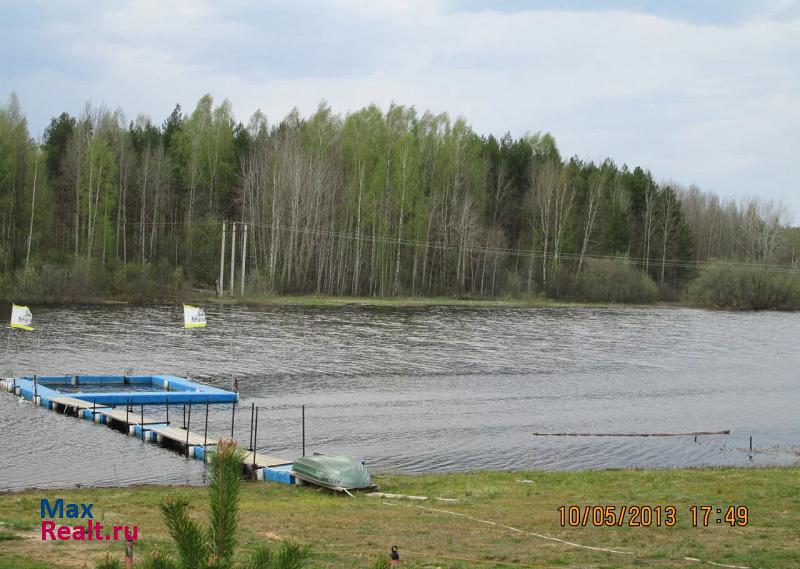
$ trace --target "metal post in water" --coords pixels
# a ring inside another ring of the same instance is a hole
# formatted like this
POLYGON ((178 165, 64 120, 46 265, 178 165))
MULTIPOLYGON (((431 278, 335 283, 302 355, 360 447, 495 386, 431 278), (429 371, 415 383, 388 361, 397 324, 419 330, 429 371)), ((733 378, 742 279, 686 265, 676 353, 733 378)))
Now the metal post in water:
POLYGON ((183 408, 183 417, 182 424, 184 429, 186 429, 186 406, 184 403, 183 408))
POLYGON ((186 425, 186 452, 188 457, 189 455, 189 434, 190 430, 189 430, 191 418, 191 409, 192 405, 190 401, 188 408, 188 417, 186 425))
POLYGON ((253 432, 254 420, 255 406, 253 402, 251 405, 251 418, 250 433, 249 446, 249 450, 253 450, 253 432))
POLYGON ((127 402, 126 407, 126 434, 129 434, 129 420, 130 402, 130 398, 127 402))
POLYGON ((234 429, 235 419, 236 405, 236 401, 233 402, 232 411, 231 432, 231 440, 235 439, 234 438, 234 429))
POLYGON ((206 462, 207 435, 208 425, 209 403, 207 399, 206 404, 205 422, 204 433, 204 437, 203 454, 204 462, 206 462))
POLYGON ((255 409, 255 421, 254 425, 253 446, 253 466, 255 469, 256 463, 256 459, 257 437, 258 415, 258 406, 255 409))
POLYGON ((35 373, 33 377, 34 389, 34 403, 36 403, 36 399, 38 395, 38 383, 37 376, 35 373))
POLYGON ((166 422, 168 426, 170 424, 169 417, 169 402, 167 399, 166 408, 166 422))
POLYGON ((305 405, 302 405, 302 455, 304 458, 305 454, 305 405))
POLYGON ((749 439, 749 446, 750 454, 752 454, 753 446, 752 440, 752 436, 750 436, 749 439))

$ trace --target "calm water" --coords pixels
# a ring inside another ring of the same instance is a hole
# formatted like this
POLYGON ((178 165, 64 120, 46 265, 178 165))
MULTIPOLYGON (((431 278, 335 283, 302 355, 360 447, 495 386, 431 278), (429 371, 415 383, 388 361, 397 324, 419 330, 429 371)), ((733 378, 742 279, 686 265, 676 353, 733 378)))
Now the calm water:
MULTIPOLYGON (((242 400, 236 416, 236 438, 248 445, 251 402, 259 406, 258 450, 292 459, 301 453, 300 405, 306 404, 307 451, 348 453, 365 458, 372 469, 411 472, 475 469, 568 469, 644 466, 667 467, 714 464, 792 464, 800 460, 800 315, 772 313, 740 314, 682 309, 380 309, 374 308, 208 307, 208 329, 183 332, 179 306, 34 307, 36 333, 0 332, 0 373, 11 374, 169 373, 190 376, 227 389, 238 376, 242 400), (716 430, 732 429, 730 436, 704 437, 697 444, 690 438, 536 438, 531 432, 638 432, 716 430), (746 448, 752 434, 757 452, 750 458, 746 448)), ((0 489, 47 486, 153 483, 204 483, 204 465, 91 423, 55 414, 0 392, 0 489)), ((220 406, 210 410, 210 432, 230 435, 231 406, 220 406)), ((202 432, 203 410, 195 408, 191 428, 202 432)), ((172 409, 172 422, 182 418, 172 409)))

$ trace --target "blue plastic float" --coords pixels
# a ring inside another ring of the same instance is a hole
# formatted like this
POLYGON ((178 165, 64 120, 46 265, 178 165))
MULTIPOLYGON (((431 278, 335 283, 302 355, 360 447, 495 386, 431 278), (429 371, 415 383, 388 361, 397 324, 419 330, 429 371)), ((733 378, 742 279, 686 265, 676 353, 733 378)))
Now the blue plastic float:
MULTIPOLYGON (((0 389, 8 391, 48 409, 55 409, 60 405, 70 405, 68 398, 86 402, 96 408, 76 408, 76 414, 87 420, 105 424, 119 420, 108 416, 107 409, 114 406, 176 405, 237 403, 240 394, 196 382, 189 379, 168 375, 139 376, 111 375, 66 375, 62 376, 25 376, 0 380, 0 389)), ((291 460, 283 464, 259 467, 252 472, 257 480, 270 481, 285 484, 299 483, 293 474, 291 460)), ((135 413, 130 422, 125 417, 125 430, 131 436, 157 444, 161 442, 158 427, 169 427, 168 423, 157 423, 137 424, 135 413)), ((214 447, 214 442, 207 445, 190 444, 187 436, 185 450, 187 456, 206 461, 207 452, 214 447)))
POLYGON ((19 395, 30 400, 37 396, 42 406, 49 407, 52 399, 66 396, 101 405, 143 405, 225 403, 233 403, 239 400, 239 394, 193 381, 189 379, 168 375, 138 376, 127 376, 95 375, 89 376, 77 375, 75 376, 35 376, 24 376, 13 380, 19 391, 19 395), (81 386, 94 387, 100 386, 104 387, 119 386, 119 390, 101 391, 73 391, 81 386), (70 386, 70 392, 61 392, 58 386, 70 386), (126 386, 137 386, 135 391, 126 389, 126 386), (150 386, 152 390, 145 389, 150 386))

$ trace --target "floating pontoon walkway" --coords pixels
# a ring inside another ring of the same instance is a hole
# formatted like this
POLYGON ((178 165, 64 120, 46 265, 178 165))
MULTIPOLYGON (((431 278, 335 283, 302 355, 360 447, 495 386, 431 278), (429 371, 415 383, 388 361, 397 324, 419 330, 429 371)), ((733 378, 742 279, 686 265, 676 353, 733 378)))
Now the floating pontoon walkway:
MULTIPOLYGON (((158 376, 59 376, 8 378, 0 380, 0 388, 49 409, 106 425, 141 439, 176 449, 189 456, 205 461, 207 452, 215 448, 218 437, 209 436, 207 429, 202 433, 193 432, 186 428, 171 426, 168 421, 144 414, 144 406, 151 405, 203 405, 238 402, 238 394, 178 377, 162 375, 158 376), (84 385, 88 391, 81 390, 66 395, 58 390, 59 386, 75 390, 84 385), (99 386, 105 388, 118 385, 121 389, 113 391, 91 391, 99 386), (123 391, 129 385, 137 386, 138 391, 123 391), (153 390, 140 390, 151 385, 153 390)), ((251 451, 246 455, 244 464, 259 479, 292 484, 297 481, 290 473, 292 461, 251 451)))
POLYGON ((68 388, 73 391, 69 398, 105 405, 143 405, 176 404, 233 403, 239 400, 238 394, 183 378, 166 375, 142 376, 76 376, 27 376, 10 380, 20 391, 21 396, 31 400, 36 396, 48 400, 65 395, 58 389, 68 388))

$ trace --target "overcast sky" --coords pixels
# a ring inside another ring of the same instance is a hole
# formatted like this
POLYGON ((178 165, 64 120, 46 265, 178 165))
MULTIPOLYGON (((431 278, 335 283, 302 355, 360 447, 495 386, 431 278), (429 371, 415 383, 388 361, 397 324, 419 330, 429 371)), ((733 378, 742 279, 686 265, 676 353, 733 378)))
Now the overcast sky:
POLYGON ((358 0, 286 2, 120 0, 103 2, 0 0, 0 98, 15 90, 37 139, 51 117, 63 111, 79 113, 85 101, 122 108, 130 119, 142 112, 160 124, 178 101, 189 112, 204 93, 231 101, 238 120, 245 122, 258 107, 275 123, 295 106, 309 115, 324 98, 340 114, 374 102, 384 107, 392 102, 464 116, 479 134, 548 131, 554 135, 563 154, 598 160, 610 155, 618 164, 640 165, 652 171, 657 180, 674 180, 733 197, 754 196, 785 201, 795 224, 800 221, 800 0, 619 0, 472 1, 404 0, 358 0))

